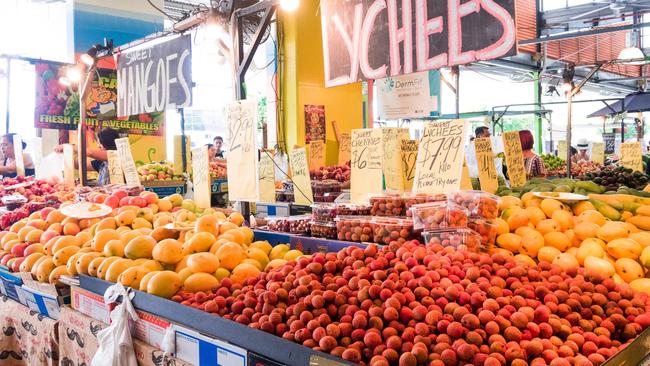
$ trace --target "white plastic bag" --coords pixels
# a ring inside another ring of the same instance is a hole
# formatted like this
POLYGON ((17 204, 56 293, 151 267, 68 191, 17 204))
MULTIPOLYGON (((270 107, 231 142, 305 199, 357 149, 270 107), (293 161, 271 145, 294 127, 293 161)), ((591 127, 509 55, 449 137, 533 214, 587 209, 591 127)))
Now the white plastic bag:
POLYGON ((106 304, 115 303, 121 295, 123 301, 111 311, 111 324, 97 334, 97 338, 99 346, 91 362, 91 366, 138 366, 133 346, 130 329, 130 320, 136 321, 138 317, 130 301, 135 294, 126 290, 122 284, 118 283, 106 289, 104 296, 106 304))
POLYGON ((63 158, 63 154, 59 153, 51 153, 42 159, 41 163, 38 170, 36 172, 36 178, 41 179, 45 179, 58 178, 59 182, 63 180, 63 167, 64 163, 63 158))

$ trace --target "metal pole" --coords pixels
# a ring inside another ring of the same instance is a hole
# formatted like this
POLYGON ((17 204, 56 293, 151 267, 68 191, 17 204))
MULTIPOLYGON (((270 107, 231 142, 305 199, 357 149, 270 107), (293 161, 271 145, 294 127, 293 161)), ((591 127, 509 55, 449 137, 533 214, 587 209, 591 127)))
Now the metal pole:
POLYGON ((458 66, 454 66, 453 68, 452 66, 452 74, 454 75, 455 95, 455 110, 456 118, 460 118, 460 113, 459 102, 460 104, 459 95, 459 85, 460 71, 458 66))
POLYGON ((87 186, 87 157, 86 152, 87 142, 86 135, 87 131, 86 120, 86 110, 85 101, 90 83, 93 78, 96 67, 94 63, 83 77, 84 83, 80 84, 79 95, 79 99, 80 117, 78 127, 78 159, 80 182, 81 186, 87 186))
MULTIPOLYGON (((624 143, 625 141, 625 119, 623 116, 621 119, 621 143, 624 143)), ((624 113, 625 113, 625 100, 624 98, 621 102, 621 112, 624 113)))
POLYGON ((11 59, 7 58, 6 60, 7 62, 7 67, 6 71, 7 83, 6 92, 7 90, 6 97, 6 113, 5 130, 5 134, 8 134, 10 129, 10 116, 11 114, 10 109, 11 111, 10 104, 10 94, 11 88, 10 90, 11 82, 11 59))
POLYGON ((183 172, 187 172, 187 158, 186 153, 187 155, 186 146, 185 124, 184 108, 179 108, 178 112, 180 113, 181 131, 181 142, 182 162, 182 166, 183 172))
POLYGON ((571 91, 567 93, 567 114, 568 112, 567 121, 567 129, 566 133, 567 149, 566 153, 567 165, 567 177, 570 178, 572 177, 571 169, 572 165, 571 158, 571 147, 572 131, 571 133, 572 127, 572 108, 573 92, 571 91))

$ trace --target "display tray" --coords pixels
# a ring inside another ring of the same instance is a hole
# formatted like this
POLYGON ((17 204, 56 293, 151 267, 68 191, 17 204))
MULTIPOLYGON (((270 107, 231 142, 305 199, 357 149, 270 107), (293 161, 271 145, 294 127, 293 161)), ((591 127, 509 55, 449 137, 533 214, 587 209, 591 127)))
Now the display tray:
MULTIPOLYGON (((162 298, 135 290, 135 295, 132 301, 133 305, 138 309, 197 331, 207 336, 222 340, 279 363, 287 365, 319 365, 340 366, 353 364, 331 355, 316 351, 303 346, 229 320, 162 298)), ((84 275, 80 275, 80 284, 83 289, 102 295, 113 283, 84 275)))

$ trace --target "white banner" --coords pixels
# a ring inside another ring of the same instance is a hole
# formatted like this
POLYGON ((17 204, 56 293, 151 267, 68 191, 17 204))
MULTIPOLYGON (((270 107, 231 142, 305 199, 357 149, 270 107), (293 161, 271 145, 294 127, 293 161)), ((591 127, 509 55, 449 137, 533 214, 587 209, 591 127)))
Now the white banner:
MULTIPOLYGON (((434 93, 431 93, 432 89, 429 76, 429 71, 394 77, 390 77, 376 81, 377 89, 376 99, 378 104, 378 119, 382 120, 407 118, 430 117, 432 113, 436 114, 439 110, 439 87, 433 86, 434 93)), ((439 86, 439 75, 433 79, 437 80, 439 86)))

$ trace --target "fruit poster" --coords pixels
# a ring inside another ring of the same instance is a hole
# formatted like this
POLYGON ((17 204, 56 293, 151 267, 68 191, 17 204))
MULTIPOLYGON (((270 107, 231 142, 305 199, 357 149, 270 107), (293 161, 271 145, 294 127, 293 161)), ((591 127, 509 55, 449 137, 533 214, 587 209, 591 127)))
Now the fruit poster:
MULTIPOLYGON (((117 118, 117 80, 116 71, 111 69, 97 69, 85 100, 86 112, 86 125, 92 129, 96 127, 103 128, 108 127, 119 130, 123 133, 145 135, 162 136, 164 132, 164 113, 141 114, 123 118, 117 118)), ((35 64, 36 76, 35 127, 42 128, 72 130, 76 130, 80 119, 80 104, 77 84, 66 86, 59 82, 60 77, 65 76, 67 68, 73 66, 65 64, 48 62, 35 64)))
POLYGON ((305 142, 309 143, 316 140, 326 140, 326 130, 325 109, 325 105, 304 105, 305 125, 305 142))

